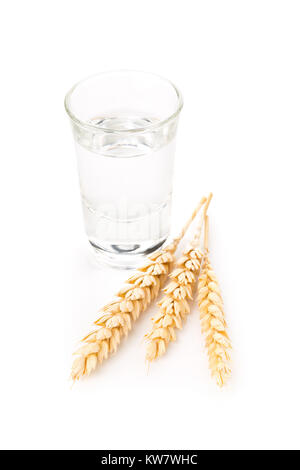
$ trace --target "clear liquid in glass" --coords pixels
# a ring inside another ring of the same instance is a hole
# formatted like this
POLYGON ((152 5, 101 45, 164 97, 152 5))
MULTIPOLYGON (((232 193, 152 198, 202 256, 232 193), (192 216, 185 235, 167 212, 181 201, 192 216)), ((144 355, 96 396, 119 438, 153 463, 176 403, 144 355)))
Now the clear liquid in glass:
POLYGON ((176 126, 175 122, 144 132, 116 133, 116 131, 143 128, 159 121, 150 117, 116 115, 92 118, 89 122, 100 128, 111 129, 114 133, 81 130, 76 136, 76 142, 82 203, 87 234, 91 244, 102 259, 111 264, 126 267, 134 267, 140 262, 143 255, 148 254, 161 246, 168 236, 170 224, 172 181, 176 126))

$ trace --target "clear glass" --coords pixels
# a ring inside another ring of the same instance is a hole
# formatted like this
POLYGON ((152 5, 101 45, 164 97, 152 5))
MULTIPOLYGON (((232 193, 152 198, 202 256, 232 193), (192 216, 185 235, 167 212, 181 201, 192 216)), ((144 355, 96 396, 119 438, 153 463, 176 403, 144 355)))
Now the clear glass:
POLYGON ((142 257, 158 249, 164 242, 169 234, 171 209, 172 181, 176 133, 179 114, 182 107, 182 100, 180 92, 171 82, 154 74, 131 71, 119 71, 102 73, 79 82, 66 95, 65 106, 72 125, 78 162, 80 186, 86 233, 98 259, 115 266, 134 267, 140 262, 142 257))

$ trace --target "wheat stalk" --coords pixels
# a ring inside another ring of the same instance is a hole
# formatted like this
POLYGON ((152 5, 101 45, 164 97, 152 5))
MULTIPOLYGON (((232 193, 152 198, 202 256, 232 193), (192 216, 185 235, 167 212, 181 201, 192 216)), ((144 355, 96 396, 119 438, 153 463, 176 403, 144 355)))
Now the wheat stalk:
POLYGON ((147 307, 157 296, 167 276, 174 261, 177 246, 200 209, 206 201, 206 198, 202 198, 200 202, 179 234, 170 244, 158 252, 148 257, 148 262, 126 281, 126 286, 121 289, 117 294, 115 300, 106 305, 100 310, 101 314, 100 318, 93 323, 98 327, 82 339, 83 345, 75 354, 77 355, 72 365, 71 378, 74 380, 79 379, 83 376, 88 375, 109 356, 109 354, 115 352, 120 342, 122 336, 126 336, 132 324, 147 307))
POLYGON ((202 253, 199 248, 203 219, 205 218, 208 206, 212 197, 211 193, 207 200, 204 210, 203 217, 189 248, 184 251, 183 255, 178 261, 175 268, 170 275, 171 281, 163 290, 165 294, 162 300, 158 303, 159 309, 158 313, 152 318, 152 329, 145 337, 147 342, 146 353, 146 360, 151 362, 164 354, 170 341, 176 341, 175 329, 181 329, 183 321, 190 312, 190 307, 188 301, 193 299, 193 290, 196 280, 196 276, 201 267, 202 253))
POLYGON ((205 344, 209 359, 209 366, 211 370, 212 377, 216 379, 217 384, 221 387, 224 385, 231 374, 231 370, 228 364, 230 360, 229 350, 231 349, 231 342, 226 331, 227 325, 225 320, 224 307, 219 285, 217 278, 213 270, 208 257, 208 218, 206 215, 205 222, 205 254, 197 287, 198 291, 198 302, 200 313, 201 325, 202 331, 206 339, 205 344))

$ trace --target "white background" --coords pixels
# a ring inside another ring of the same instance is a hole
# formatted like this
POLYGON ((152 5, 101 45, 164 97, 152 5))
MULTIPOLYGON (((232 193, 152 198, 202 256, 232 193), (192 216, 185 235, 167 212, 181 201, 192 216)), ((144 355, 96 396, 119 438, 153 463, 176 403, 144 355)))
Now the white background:
POLYGON ((298 1, 192 1, 160 0, 60 1, 44 2, 27 0, 3 2, 0 15, 1 71, 0 81, 1 177, 1 311, 0 340, 1 382, 0 391, 1 431, 1 448, 196 449, 275 449, 299 448, 299 204, 300 6, 298 1), (93 377, 71 388, 68 379, 71 357, 77 341, 89 328, 101 304, 109 300, 127 276, 126 272, 98 270, 90 263, 82 219, 74 148, 69 124, 63 106, 64 94, 75 81, 93 73, 124 68, 152 71, 171 79, 182 91, 185 103, 178 130, 174 195, 173 228, 179 227, 202 194, 211 190, 215 193, 211 206, 211 257, 223 290, 230 333, 234 346, 233 379, 225 390, 219 391, 209 377, 197 311, 192 312, 176 343, 172 343, 165 357, 145 372, 143 335, 148 330, 152 311, 145 313, 118 352, 93 377))

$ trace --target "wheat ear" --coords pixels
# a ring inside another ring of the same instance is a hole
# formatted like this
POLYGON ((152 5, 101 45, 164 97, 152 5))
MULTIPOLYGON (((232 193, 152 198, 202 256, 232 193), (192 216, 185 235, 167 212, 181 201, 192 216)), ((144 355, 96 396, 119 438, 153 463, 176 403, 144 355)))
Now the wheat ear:
POLYGON ((120 342, 122 336, 126 335, 131 328, 132 322, 136 320, 139 316, 157 296, 167 276, 174 261, 176 248, 193 220, 201 208, 206 202, 206 198, 202 198, 200 202, 179 234, 174 238, 170 244, 158 252, 148 257, 148 262, 126 281, 126 286, 121 289, 117 294, 115 300, 106 305, 100 310, 101 314, 100 318, 93 323, 98 327, 82 339, 83 345, 75 354, 77 355, 72 366, 71 377, 74 381, 85 375, 88 375, 109 356, 109 354, 115 352, 120 342))
POLYGON ((171 281, 163 290, 165 294, 162 300, 158 303, 159 309, 158 313, 152 318, 152 329, 145 337, 147 342, 146 353, 146 360, 150 362, 153 361, 165 353, 170 341, 176 341, 175 329, 181 329, 183 321, 190 312, 190 307, 188 301, 193 299, 193 290, 196 280, 196 276, 201 267, 202 253, 199 248, 203 221, 206 215, 208 206, 212 197, 211 193, 207 200, 204 210, 202 219, 194 237, 188 249, 184 251, 183 255, 178 261, 175 268, 170 275, 171 281))
POLYGON ((231 348, 231 343, 226 330, 227 326, 225 318, 223 302, 217 278, 213 270, 208 257, 208 218, 206 215, 205 222, 205 240, 204 244, 205 252, 203 264, 198 282, 198 302, 200 313, 201 327, 206 340, 205 345, 206 346, 209 360, 209 366, 212 375, 220 387, 224 385, 231 374, 231 370, 229 366, 230 358, 229 351, 231 348))

